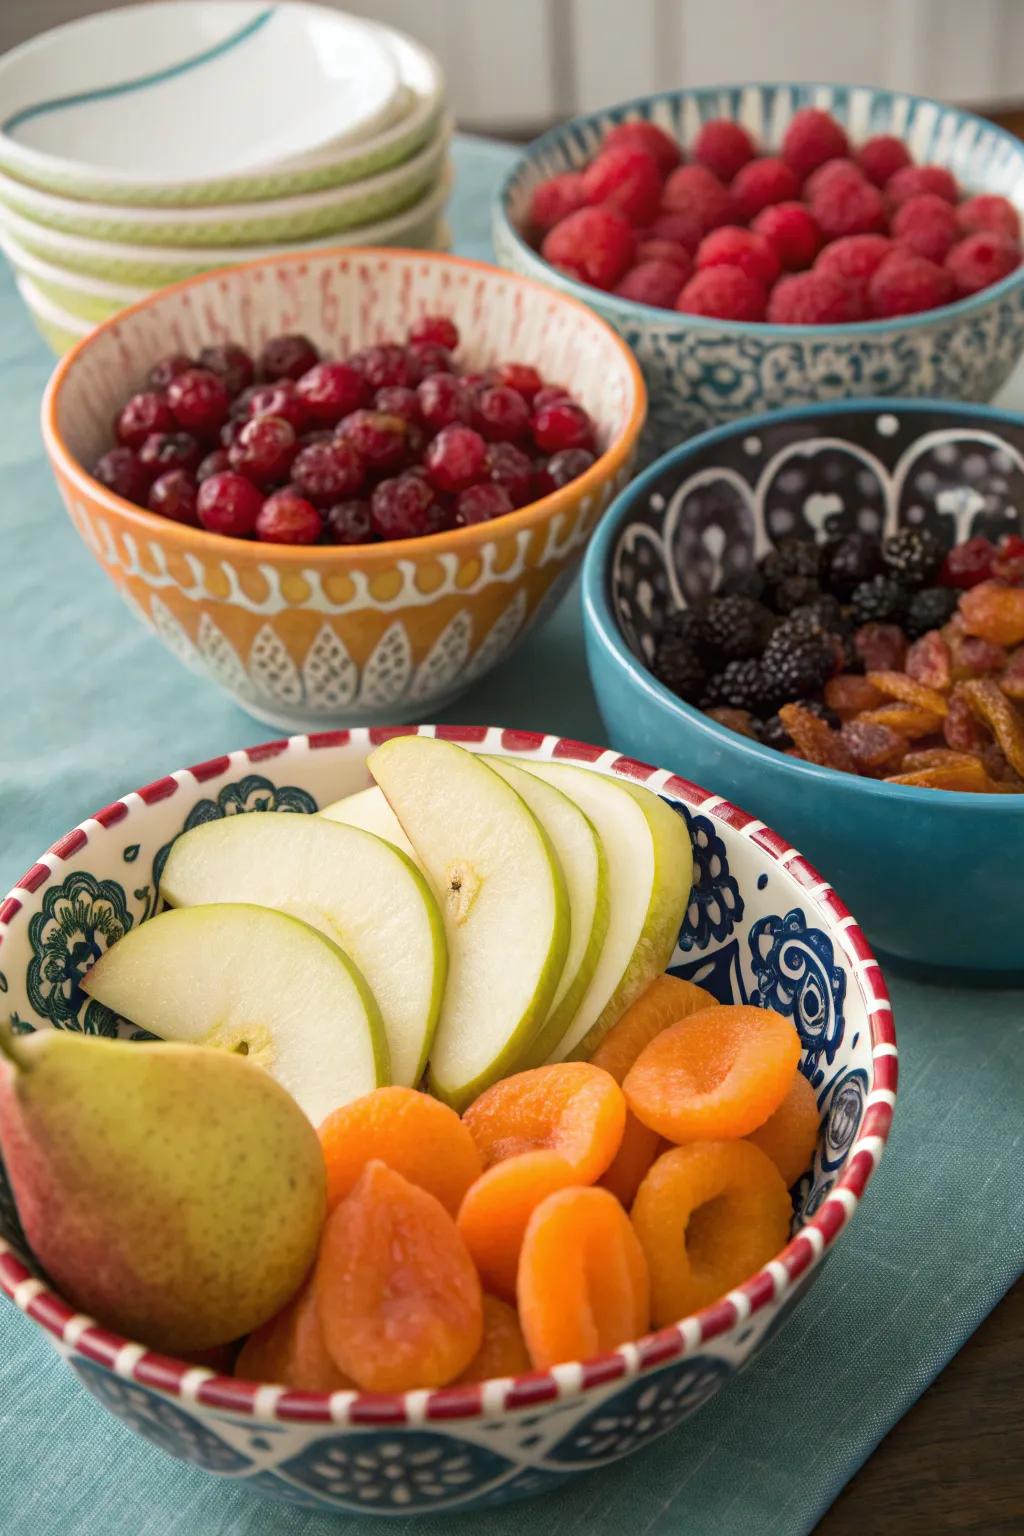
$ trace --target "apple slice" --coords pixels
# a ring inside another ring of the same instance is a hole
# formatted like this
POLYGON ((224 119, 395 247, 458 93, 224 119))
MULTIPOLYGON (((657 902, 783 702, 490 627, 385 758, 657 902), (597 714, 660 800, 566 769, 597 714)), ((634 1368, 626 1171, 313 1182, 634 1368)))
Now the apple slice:
POLYGON ((382 792, 376 784, 338 800, 324 808, 319 814, 328 819, 360 828, 381 838, 395 846, 418 866, 414 849, 382 792))
POLYGON ((387 741, 370 753, 367 764, 404 828, 438 896, 448 940, 449 974, 429 1064, 431 1086, 438 1096, 461 1110, 486 1086, 517 1065, 544 1021, 558 986, 569 944, 570 919, 565 880, 548 837, 517 793, 480 758, 454 744, 430 737, 402 736, 387 741))
POLYGON ((511 758, 486 756, 482 759, 518 793, 548 835, 558 857, 566 883, 571 921, 569 948, 558 987, 543 1026, 528 1050, 529 1063, 543 1062, 565 1034, 578 1009, 598 963, 608 929, 609 913, 607 862, 601 841, 591 821, 569 797, 541 778, 530 774, 511 758))
POLYGON ((322 931, 349 955, 373 992, 381 1012, 388 1041, 392 1081, 408 1087, 420 1081, 441 1004, 447 967, 444 927, 432 891, 414 863, 391 844, 367 832, 317 817, 274 812, 227 817, 198 825, 176 838, 161 876, 161 895, 174 907, 238 901, 279 909, 322 931))
POLYGON ((653 792, 575 765, 535 760, 518 760, 525 770, 569 796, 593 822, 604 848, 608 868, 609 918, 605 941, 587 990, 560 1041, 551 1046, 548 1059, 587 1058, 628 1006, 666 966, 672 954, 687 905, 692 881, 692 848, 684 819, 653 792))
POLYGON ((380 1013, 372 993, 351 959, 322 933, 295 918, 267 908, 243 904, 214 904, 166 911, 130 931, 102 955, 82 983, 88 995, 165 1041, 203 1045, 248 1055, 288 1090, 315 1125, 334 1109, 388 1082, 387 1042, 380 1013))

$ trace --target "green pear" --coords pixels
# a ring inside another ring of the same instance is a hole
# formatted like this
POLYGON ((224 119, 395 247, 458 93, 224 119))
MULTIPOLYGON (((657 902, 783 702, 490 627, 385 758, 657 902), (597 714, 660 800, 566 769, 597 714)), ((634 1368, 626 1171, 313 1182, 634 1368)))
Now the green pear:
POLYGON ((0 1029, 0 1146, 27 1241, 48 1276, 72 1306, 119 1332, 163 1351, 188 1352, 224 1344, 272 1317, 298 1288, 314 1258, 325 1209, 325 1170, 316 1131, 288 1093, 267 1074, 240 1056, 183 1045, 131 1043, 48 1029, 18 1038, 0 1029))
POLYGON ((363 790, 355 792, 326 806, 319 812, 319 816, 370 832, 395 846, 419 867, 414 848, 402 828, 401 824, 378 786, 373 785, 363 790))

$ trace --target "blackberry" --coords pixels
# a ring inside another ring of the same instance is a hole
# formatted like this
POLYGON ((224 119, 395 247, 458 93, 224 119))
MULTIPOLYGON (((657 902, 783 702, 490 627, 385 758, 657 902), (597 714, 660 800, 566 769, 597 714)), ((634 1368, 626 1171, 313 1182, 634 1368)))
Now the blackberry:
POLYGON ((774 624, 773 616, 761 603, 741 595, 714 596, 702 611, 703 629, 702 642, 714 659, 744 659, 760 655, 766 645, 774 624))
POLYGON ((659 640, 654 660, 653 669, 655 676, 685 702, 696 703, 702 699, 707 675, 705 667, 693 645, 686 639, 666 629, 659 640))
POLYGON ((703 650, 705 643, 705 631, 703 609, 687 607, 675 611, 666 618, 662 633, 662 638, 670 637, 684 643, 699 653, 703 650))
POLYGON ((756 658, 730 660, 722 671, 709 678, 701 706, 707 708, 723 704, 759 715, 767 713, 771 706, 771 698, 760 663, 756 658))
POLYGON ((911 598, 903 626, 909 639, 916 639, 931 630, 941 628, 950 619, 957 608, 959 594, 953 589, 946 587, 928 587, 918 592, 911 598))
POLYGON ((759 568, 767 585, 773 587, 786 577, 797 576, 817 578, 820 570, 821 558, 819 548, 813 541, 794 537, 788 537, 780 541, 776 547, 765 554, 759 563, 759 568))
MULTIPOLYGON (((792 739, 778 714, 774 714, 762 723, 759 738, 763 743, 779 750, 784 750, 793 745, 792 739)), ((831 728, 838 730, 841 725, 840 717, 825 702, 815 699, 799 701, 802 707, 828 723, 831 728)))
POLYGON ((773 590, 774 607, 781 614, 789 614, 798 608, 812 605, 822 593, 816 576, 792 575, 783 578, 773 590))
POLYGON ((792 610, 789 620, 803 623, 822 632, 837 634, 843 634, 849 627, 838 599, 830 593, 821 593, 809 603, 792 610))
POLYGON ((878 537, 859 531, 853 531, 832 539, 825 547, 823 560, 825 585, 840 599, 847 600, 856 586, 878 574, 882 568, 881 546, 878 537))
POLYGON ((753 567, 727 573, 721 580, 716 591, 716 596, 741 596, 760 601, 764 596, 766 584, 760 571, 753 567))
POLYGON ((937 537, 924 527, 906 527, 899 530, 884 541, 881 552, 885 569, 900 581, 904 588, 915 591, 927 586, 937 574, 946 553, 937 537))
POLYGON ((802 624, 782 624, 775 632, 762 659, 762 669, 769 692, 777 703, 802 701, 819 693, 827 680, 837 669, 837 652, 831 636, 806 629, 802 624))
POLYGON ((860 582, 851 593, 851 606, 854 619, 859 624, 872 622, 899 623, 907 608, 907 595, 903 587, 891 575, 877 574, 869 580, 860 582))

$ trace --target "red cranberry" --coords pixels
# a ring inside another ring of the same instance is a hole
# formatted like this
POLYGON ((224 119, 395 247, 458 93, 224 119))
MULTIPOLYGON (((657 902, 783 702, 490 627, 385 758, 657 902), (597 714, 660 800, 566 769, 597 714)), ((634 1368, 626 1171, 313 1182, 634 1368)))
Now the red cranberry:
POLYGON ((487 459, 489 479, 505 489, 514 507, 523 506, 533 498, 533 468, 530 458, 521 448, 506 442, 497 442, 488 446, 487 459))
POLYGON ((491 387, 492 379, 488 373, 478 372, 468 372, 461 375, 461 381, 465 388, 476 398, 485 388, 491 387))
POLYGON ((492 481, 479 483, 460 492, 457 498, 455 519, 457 526, 466 526, 488 522, 513 510, 513 502, 508 492, 503 486, 492 481))
POLYGON ((454 358, 448 349, 438 344, 430 342, 411 343, 407 350, 407 356, 410 374, 409 383, 414 385, 429 375, 436 372, 453 373, 456 368, 454 358))
POLYGON ((149 434, 138 451, 139 461, 153 478, 167 470, 178 468, 194 472, 203 456, 201 445, 194 436, 185 432, 164 432, 149 434))
POLYGON ((233 397, 252 385, 255 377, 255 365, 249 353, 235 342, 203 347, 199 354, 199 364, 223 379, 229 393, 233 397))
POLYGON ((250 414, 252 402, 268 386, 257 384, 252 384, 243 389, 232 399, 229 410, 229 419, 247 419, 250 414))
POLYGON ((156 391, 164 391, 175 377, 197 365, 194 359, 183 353, 172 353, 160 359, 150 370, 148 377, 149 388, 156 391))
POLYGON ((474 414, 474 424, 487 439, 497 441, 508 441, 522 438, 528 433, 530 425, 530 409, 524 397, 512 388, 496 386, 482 391, 476 403, 474 414))
POLYGON ((354 499, 339 503, 327 509, 324 515, 326 541, 331 544, 350 545, 368 543, 372 536, 370 504, 364 500, 354 499))
POLYGON ((367 383, 374 391, 393 385, 408 385, 411 381, 410 363, 404 347, 390 343, 366 347, 349 359, 363 375, 367 383))
POLYGON ((542 377, 534 367, 525 364, 512 362, 499 365, 494 371, 494 379, 497 384, 514 390, 530 402, 543 387, 542 377))
POLYGON ((307 420, 307 408, 291 379, 283 379, 275 384, 257 388, 248 399, 248 414, 252 418, 264 415, 272 415, 286 420, 297 435, 303 430, 307 420))
POLYGON ((406 386, 395 385, 383 388, 377 391, 374 397, 373 407, 375 411, 402 416, 406 421, 418 423, 421 421, 421 416, 418 396, 416 390, 406 386))
POLYGON ((145 505, 152 474, 140 461, 135 452, 123 445, 107 451, 96 463, 92 471, 94 478, 117 495, 136 504, 145 505))
POLYGON ((403 417, 367 410, 358 410, 345 417, 338 427, 338 434, 353 446, 371 470, 385 470, 399 466, 406 458, 408 451, 410 425, 403 417))
POLYGON ((222 447, 208 453, 201 462, 196 471, 196 479, 199 484, 214 474, 222 473, 230 469, 230 461, 228 452, 226 448, 222 447))
POLYGON ((274 337, 267 341, 260 354, 258 368, 260 377, 268 381, 283 379, 297 380, 320 360, 318 349, 306 336, 299 334, 287 334, 274 337))
POLYGON ((182 428, 203 437, 214 437, 228 416, 230 399, 224 379, 206 368, 195 368, 178 375, 168 386, 167 399, 177 421, 182 428))
POLYGON ((432 441, 426 451, 424 462, 432 482, 439 490, 456 493, 483 479, 487 471, 487 446, 483 437, 477 432, 466 426, 453 424, 443 429, 432 441))
POLYGON ((569 448, 555 453, 548 461, 546 466, 553 488, 560 488, 582 475, 595 461, 595 455, 588 450, 580 448, 569 448))
POLYGON ((207 478, 198 489, 197 507, 199 522, 206 530, 219 534, 236 537, 246 537, 254 531, 258 515, 263 503, 263 496, 250 480, 236 473, 226 472, 207 478))
POLYGON ((261 486, 283 480, 288 474, 297 451, 296 436, 292 427, 284 418, 273 416, 258 416, 244 424, 236 440, 228 450, 231 468, 261 486))
POLYGON ((938 579, 941 584, 958 588, 967 589, 989 578, 996 555, 996 549, 988 539, 978 535, 954 547, 947 553, 938 579))
POLYGON ((375 489, 371 501, 372 531, 380 538, 386 540, 421 536, 431 531, 430 509, 434 501, 433 488, 423 479, 411 474, 383 480, 375 489))
POLYGON ((570 400, 571 397, 568 390, 561 386, 553 385, 544 385, 535 395, 532 402, 533 408, 535 414, 550 405, 560 401, 570 400))
POLYGON ((548 453, 553 453, 566 448, 589 447, 593 441, 593 427, 589 416, 584 409, 570 400, 566 399, 553 402, 535 411, 532 424, 533 436, 538 447, 548 453))
POLYGON ((292 465, 291 480, 296 489, 313 504, 323 506, 354 497, 363 487, 366 477, 365 464, 353 444, 344 438, 335 437, 323 443, 312 444, 300 450, 292 465))
POLYGON ((115 420, 115 436, 121 445, 134 449, 138 448, 150 433, 173 431, 176 425, 175 417, 164 395, 152 390, 133 395, 124 405, 115 420))
POLYGON ((159 476, 150 489, 148 500, 148 509, 174 521, 194 527, 200 526, 196 508, 198 488, 195 478, 186 471, 178 469, 169 471, 159 476))
POLYGON ((312 422, 332 427, 345 416, 369 401, 370 389, 361 371, 346 362, 328 361, 318 364, 303 375, 296 385, 296 392, 312 422))
POLYGON ((291 487, 284 487, 267 498, 260 509, 255 524, 256 537, 259 541, 296 545, 316 544, 323 530, 323 522, 315 507, 291 487))
POLYGON ((417 396, 421 418, 428 429, 436 431, 457 421, 468 424, 472 418, 473 410, 472 396, 462 380, 449 373, 437 372, 425 377, 417 388, 417 396))
POLYGON ((242 431, 247 424, 249 418, 232 416, 223 425, 220 430, 219 437, 220 446, 225 450, 229 450, 238 440, 242 431))
POLYGON ((460 338, 458 329, 450 318, 445 316, 423 316, 410 326, 407 339, 411 343, 435 343, 453 352, 458 347, 460 338))

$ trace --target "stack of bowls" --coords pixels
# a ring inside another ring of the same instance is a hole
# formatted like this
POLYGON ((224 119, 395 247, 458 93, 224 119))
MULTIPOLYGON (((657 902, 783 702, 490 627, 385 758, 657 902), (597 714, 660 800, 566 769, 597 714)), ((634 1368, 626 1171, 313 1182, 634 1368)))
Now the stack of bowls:
POLYGON ((47 342, 61 352, 97 323, 160 286, 218 267, 298 249, 344 245, 444 248, 449 241, 443 211, 449 188, 448 145, 451 131, 440 68, 430 52, 404 34, 304 0, 158 0, 88 17, 46 33, 0 58, 0 243, 17 276, 19 291, 47 342))

